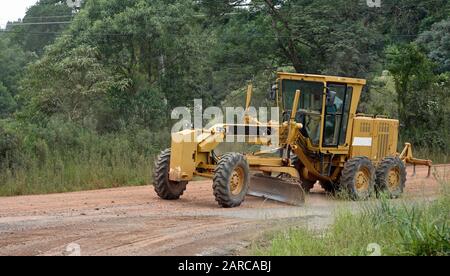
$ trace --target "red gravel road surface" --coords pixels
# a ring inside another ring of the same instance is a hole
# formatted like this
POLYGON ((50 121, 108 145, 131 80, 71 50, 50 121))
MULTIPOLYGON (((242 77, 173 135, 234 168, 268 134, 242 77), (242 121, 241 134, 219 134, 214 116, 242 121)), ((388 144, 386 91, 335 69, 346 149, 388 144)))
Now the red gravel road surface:
MULTIPOLYGON (((319 187, 307 196, 306 206, 296 207, 252 197, 248 197, 242 207, 233 209, 221 209, 215 202, 210 181, 200 181, 191 183, 182 199, 177 201, 164 201, 158 198, 151 186, 133 187, 61 194, 43 195, 0 198, 0 255, 68 255, 71 251, 70 244, 78 246, 80 250, 75 253, 83 255, 175 255, 179 256, 206 255, 239 255, 254 239, 258 238, 266 231, 301 225, 317 228, 324 228, 332 222, 335 211, 342 207, 350 207, 359 203, 341 201, 329 197, 319 187)), ((412 169, 409 167, 407 187, 403 200, 427 200, 435 198, 439 194, 440 186, 438 179, 446 181, 450 180, 450 164, 433 167, 434 178, 427 178, 427 168, 418 168, 416 177, 411 177, 412 169)))

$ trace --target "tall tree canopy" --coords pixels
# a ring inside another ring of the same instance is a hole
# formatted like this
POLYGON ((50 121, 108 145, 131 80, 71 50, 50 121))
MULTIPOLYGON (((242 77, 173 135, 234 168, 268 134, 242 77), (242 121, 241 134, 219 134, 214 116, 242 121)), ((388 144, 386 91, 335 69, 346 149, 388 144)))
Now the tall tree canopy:
MULTIPOLYGON (((397 116, 409 126, 414 127, 410 105, 432 106, 427 100, 421 98, 415 103, 417 90, 430 94, 428 98, 444 93, 435 93, 438 82, 446 78, 449 68, 448 18, 450 7, 449 0, 383 0, 381 8, 371 8, 362 0, 131 0, 85 0, 80 12, 74 13, 62 0, 42 0, 29 9, 21 24, 10 25, 0 36, 1 95, 3 99, 2 116, 9 116, 16 111, 19 117, 43 125, 54 116, 83 125, 94 126, 100 133, 113 132, 132 126, 156 129, 167 125, 169 112, 176 106, 191 106, 194 98, 203 98, 205 105, 226 103, 232 95, 239 94, 249 80, 256 80, 256 98, 262 99, 277 70, 338 75, 366 78, 370 81, 361 106, 364 112, 371 111, 372 100, 381 98, 377 93, 384 93, 395 99, 396 111, 390 106, 384 110, 381 102, 374 103, 377 112, 397 116), (57 21, 71 24, 47 24, 57 21), (385 69, 391 73, 382 74, 385 69)), ((442 98, 435 98, 435 102, 444 102, 442 98)))
POLYGON ((24 51, 34 52, 40 56, 44 51, 45 46, 51 44, 60 33, 70 24, 66 23, 70 22, 73 16, 72 11, 65 3, 67 1, 57 0, 40 0, 28 9, 24 18, 19 22, 13 22, 7 25, 7 30, 14 34, 11 39, 20 45, 21 45, 24 51))

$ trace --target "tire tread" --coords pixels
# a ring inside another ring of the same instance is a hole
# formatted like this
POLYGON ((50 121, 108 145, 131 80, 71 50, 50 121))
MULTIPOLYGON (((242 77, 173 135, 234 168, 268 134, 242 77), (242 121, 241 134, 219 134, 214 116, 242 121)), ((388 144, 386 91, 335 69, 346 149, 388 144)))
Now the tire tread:
POLYGON ((170 165, 171 149, 167 149, 162 151, 155 162, 154 173, 153 175, 154 179, 154 189, 159 197, 165 200, 177 200, 185 193, 186 187, 188 183, 183 181, 175 184, 175 183, 170 181, 168 175, 170 169, 170 165), (175 189, 170 185, 178 185, 175 189))

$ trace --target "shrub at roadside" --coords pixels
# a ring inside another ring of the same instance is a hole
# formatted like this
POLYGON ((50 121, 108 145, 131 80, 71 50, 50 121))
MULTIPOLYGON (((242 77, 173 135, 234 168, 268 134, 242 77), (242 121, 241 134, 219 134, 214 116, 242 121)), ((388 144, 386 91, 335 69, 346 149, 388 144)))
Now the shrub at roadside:
POLYGON ((450 256, 450 196, 447 183, 440 198, 432 202, 410 203, 397 204, 385 199, 378 203, 365 206, 360 213, 355 214, 349 211, 340 212, 335 219, 334 223, 325 231, 317 231, 305 228, 293 229, 280 233, 274 234, 269 243, 265 245, 254 245, 254 254, 259 255, 282 256, 291 255, 295 256, 348 255, 366 256, 372 253, 368 245, 379 244, 382 255, 433 256, 450 256))
POLYGON ((168 139, 163 135, 153 133, 147 130, 128 130, 120 133, 100 135, 89 129, 55 119, 49 122, 45 128, 27 124, 23 125, 16 123, 0 122, 0 196, 18 195, 63 192, 134 185, 140 185, 149 184, 154 156, 160 149, 166 146, 168 139))

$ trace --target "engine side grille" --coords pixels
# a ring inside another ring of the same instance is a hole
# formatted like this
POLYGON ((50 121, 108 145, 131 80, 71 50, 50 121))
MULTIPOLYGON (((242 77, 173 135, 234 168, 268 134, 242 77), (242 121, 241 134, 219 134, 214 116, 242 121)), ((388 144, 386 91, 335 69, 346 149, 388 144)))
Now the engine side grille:
POLYGON ((379 125, 378 138, 378 152, 377 159, 380 160, 384 159, 387 155, 388 154, 389 142, 389 137, 390 125, 387 123, 380 123, 379 125))
POLYGON ((371 133, 371 124, 367 122, 363 122, 362 124, 361 122, 361 127, 360 131, 363 133, 371 133))

